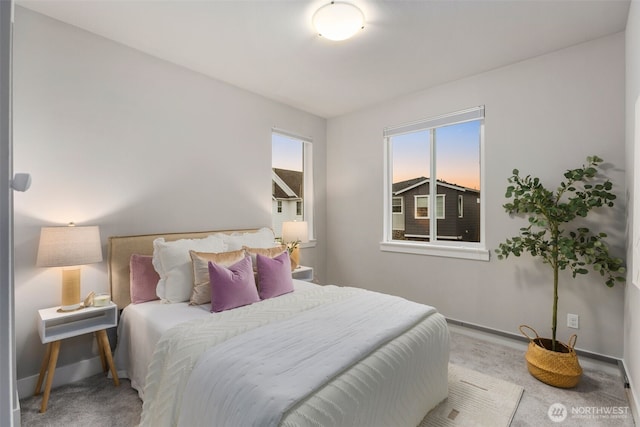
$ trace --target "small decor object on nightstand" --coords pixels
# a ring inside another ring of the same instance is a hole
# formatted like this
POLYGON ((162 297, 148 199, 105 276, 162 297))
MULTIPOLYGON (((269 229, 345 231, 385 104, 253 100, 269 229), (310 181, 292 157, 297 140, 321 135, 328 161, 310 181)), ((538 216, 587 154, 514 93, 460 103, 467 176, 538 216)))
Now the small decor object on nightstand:
POLYGON ((308 223, 305 221, 290 221, 282 223, 282 241, 287 247, 290 256, 292 272, 298 267, 300 255, 299 250, 300 244, 308 242, 308 223))
POLYGON ((108 305, 110 302, 110 294, 101 293, 96 295, 95 295, 93 299, 93 305, 96 307, 102 307, 108 305))
POLYGON ((62 294, 61 311, 72 311, 82 308, 80 280, 80 265, 101 262, 103 258, 99 230, 99 226, 87 226, 77 227, 72 222, 66 227, 42 227, 40 238, 36 266, 41 267, 63 267, 62 272, 62 294))
POLYGON ((84 304, 83 302, 84 307, 90 307, 94 305, 94 302, 95 292, 91 291, 84 300, 84 304))

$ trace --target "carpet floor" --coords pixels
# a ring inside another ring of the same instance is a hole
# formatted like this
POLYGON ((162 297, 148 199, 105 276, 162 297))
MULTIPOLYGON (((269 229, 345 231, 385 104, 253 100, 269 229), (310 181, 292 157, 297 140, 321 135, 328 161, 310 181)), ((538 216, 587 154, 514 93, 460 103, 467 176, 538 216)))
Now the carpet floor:
MULTIPOLYGON (((554 388, 540 382, 528 374, 524 360, 526 344, 515 341, 500 339, 451 325, 451 347, 450 360, 452 364, 490 376, 523 387, 524 392, 511 423, 511 427, 565 426, 569 427, 634 426, 620 375, 616 366, 580 359, 584 372, 581 382, 576 388, 568 390, 554 388), (565 408, 565 420, 556 419, 550 417, 559 415, 558 408, 565 408)), ((43 414, 39 413, 41 397, 29 397, 21 400, 21 425, 25 427, 37 427, 41 426, 56 427, 90 426, 95 427, 122 427, 135 426, 139 423, 142 404, 135 390, 131 389, 129 381, 122 378, 120 387, 114 387, 110 380, 100 374, 52 390, 47 412, 43 414)))

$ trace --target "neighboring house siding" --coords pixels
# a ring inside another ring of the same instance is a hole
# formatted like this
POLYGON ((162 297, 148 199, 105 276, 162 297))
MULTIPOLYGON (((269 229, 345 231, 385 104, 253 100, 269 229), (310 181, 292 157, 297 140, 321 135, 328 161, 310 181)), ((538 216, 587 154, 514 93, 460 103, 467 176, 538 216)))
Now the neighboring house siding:
POLYGON ((473 191, 462 192, 463 200, 463 217, 457 219, 458 229, 457 235, 461 235, 465 241, 469 241, 480 242, 480 196, 479 192, 473 191))
MULTIPOLYGON (((442 240, 453 239, 451 240, 479 241, 480 233, 480 216, 479 191, 452 186, 438 184, 437 189, 438 195, 444 195, 444 208, 445 218, 437 220, 437 230, 438 238, 442 240), (459 194, 463 196, 463 216, 459 218, 458 201, 459 194)), ((429 219, 415 218, 415 196, 429 195, 429 185, 428 181, 408 190, 399 192, 395 197, 403 197, 404 209, 404 234, 413 240, 428 239, 430 223, 435 217, 435 212, 429 212, 429 219)), ((403 239, 403 233, 399 230, 394 230, 394 239, 403 239)))

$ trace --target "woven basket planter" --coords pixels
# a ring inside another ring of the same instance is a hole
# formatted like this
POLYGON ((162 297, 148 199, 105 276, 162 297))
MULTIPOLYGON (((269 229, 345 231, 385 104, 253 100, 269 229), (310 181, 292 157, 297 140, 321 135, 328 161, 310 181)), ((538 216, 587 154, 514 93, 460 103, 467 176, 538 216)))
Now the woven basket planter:
POLYGON ((552 351, 552 340, 547 338, 540 338, 534 329, 526 325, 520 325, 520 332, 530 340, 525 357, 527 363, 528 369, 532 376, 545 383, 556 387, 565 388, 571 388, 576 386, 580 379, 582 373, 582 369, 579 363, 577 355, 574 349, 577 338, 575 334, 570 337, 568 344, 562 343, 556 340, 556 351, 552 351), (525 332, 525 328, 533 332, 535 338, 525 332))

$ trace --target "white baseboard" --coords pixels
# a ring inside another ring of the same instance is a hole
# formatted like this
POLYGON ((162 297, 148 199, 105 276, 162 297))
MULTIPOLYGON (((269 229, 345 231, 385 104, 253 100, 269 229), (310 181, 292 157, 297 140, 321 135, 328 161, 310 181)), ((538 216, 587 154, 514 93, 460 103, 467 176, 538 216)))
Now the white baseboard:
POLYGON ((12 411, 12 426, 16 427, 21 426, 21 418, 20 405, 17 390, 15 390, 14 393, 14 407, 12 411))
MULTIPOLYGON (((637 392, 638 389, 634 386, 639 386, 639 384, 634 384, 632 378, 627 375, 626 379, 629 385, 629 386, 626 390, 627 396, 633 417, 636 425, 640 425, 640 393, 637 392)), ((622 362, 625 372, 629 372, 625 363, 623 359, 622 362)))
MULTIPOLYGON (((53 378, 52 389, 59 386, 71 383, 102 372, 102 364, 99 357, 90 358, 71 364, 57 367, 53 378)), ((22 378, 17 381, 18 395, 20 399, 33 396, 39 375, 22 378)), ((44 383, 42 387, 44 388, 44 383)))

